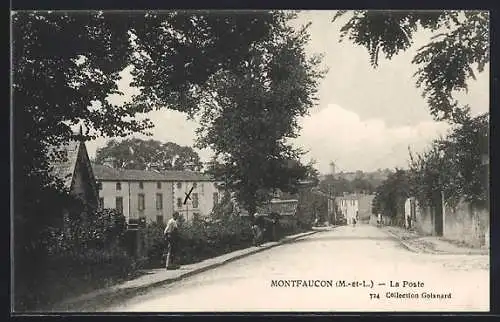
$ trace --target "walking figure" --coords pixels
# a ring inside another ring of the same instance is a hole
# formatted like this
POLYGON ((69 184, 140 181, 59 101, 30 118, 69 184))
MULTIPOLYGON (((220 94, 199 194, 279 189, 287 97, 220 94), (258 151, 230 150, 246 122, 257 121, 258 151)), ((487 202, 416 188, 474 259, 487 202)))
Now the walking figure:
POLYGON ((176 265, 177 254, 178 238, 179 240, 178 231, 178 225, 179 213, 174 211, 172 218, 168 222, 164 232, 165 239, 167 244, 167 249, 166 264, 165 262, 166 269, 175 269, 180 267, 176 265))

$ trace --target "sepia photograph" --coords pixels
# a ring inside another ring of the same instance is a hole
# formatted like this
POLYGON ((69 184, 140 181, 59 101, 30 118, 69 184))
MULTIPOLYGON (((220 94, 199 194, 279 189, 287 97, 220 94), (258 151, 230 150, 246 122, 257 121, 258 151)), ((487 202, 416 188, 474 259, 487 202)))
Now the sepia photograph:
POLYGON ((490 312, 490 200, 489 196, 490 16, 489 11, 447 10, 206 10, 93 10, 11 11, 11 183, 11 315, 68 313, 297 312, 490 312))

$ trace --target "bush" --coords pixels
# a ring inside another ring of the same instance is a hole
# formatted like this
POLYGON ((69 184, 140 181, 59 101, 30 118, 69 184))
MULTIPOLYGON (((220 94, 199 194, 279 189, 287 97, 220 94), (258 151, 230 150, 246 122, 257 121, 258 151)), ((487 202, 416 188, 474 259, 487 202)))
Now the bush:
POLYGON ((199 261, 224 254, 232 251, 252 246, 253 236, 250 225, 239 217, 231 217, 218 220, 194 220, 189 224, 184 226, 180 233, 180 250, 181 264, 186 264, 199 261))
MULTIPOLYGON (((225 197, 214 209, 212 215, 202 218, 194 217, 189 223, 181 216, 178 222, 179 228, 179 254, 180 264, 184 265, 193 263, 218 256, 233 251, 253 246, 253 233, 251 229, 251 222, 249 217, 241 217, 234 213, 235 208, 232 204, 229 198, 225 197)), ((165 250, 166 246, 163 235, 164 226, 156 223, 149 223, 146 228, 146 241, 148 258, 147 262, 149 267, 163 267, 165 259, 165 250)), ((282 219, 277 228, 278 239, 290 235, 305 231, 309 228, 306 223, 303 227, 297 224, 296 220, 282 219)), ((266 224, 267 233, 270 232, 271 226, 266 224)), ((269 234, 266 234, 267 240, 271 239, 269 234)))
POLYGON ((165 242, 163 234, 165 227, 164 223, 151 222, 145 226, 143 237, 145 238, 146 252, 146 261, 144 264, 145 267, 158 267, 162 265, 162 263, 165 247, 165 242))
MULTIPOLYGON (((195 218, 189 222, 179 220, 179 254, 182 265, 197 262, 233 251, 251 246, 253 238, 250 223, 238 217, 234 216, 221 219, 215 219, 211 217, 205 219, 195 218)), ((148 267, 161 267, 164 265, 166 245, 163 238, 163 227, 155 223, 151 223, 146 227, 148 263, 148 267)))
POLYGON ((23 275, 16 280, 15 300, 16 310, 32 310, 62 300, 66 297, 75 295, 105 286, 114 280, 122 280, 135 269, 135 263, 122 246, 122 239, 125 232, 125 217, 113 210, 96 210, 82 213, 76 216, 69 216, 62 227, 48 227, 40 234, 38 247, 24 256, 31 255, 30 259, 26 257, 24 265, 31 264, 32 269, 23 271, 23 275))

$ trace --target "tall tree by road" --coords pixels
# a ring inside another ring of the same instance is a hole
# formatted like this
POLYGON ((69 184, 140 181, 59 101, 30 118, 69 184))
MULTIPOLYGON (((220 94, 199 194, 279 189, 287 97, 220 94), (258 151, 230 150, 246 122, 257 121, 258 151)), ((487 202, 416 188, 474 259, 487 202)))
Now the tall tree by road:
POLYGON ((202 166, 199 156, 190 146, 181 146, 172 142, 168 142, 164 143, 156 140, 144 140, 135 138, 119 141, 111 140, 102 148, 97 150, 95 160, 96 164, 104 164, 108 161, 112 161, 113 167, 118 168, 143 170, 150 168, 161 171, 170 170, 201 170, 202 166))
MULTIPOLYGON (((198 132, 198 146, 202 148, 210 148, 216 153, 211 171, 224 182, 227 187, 236 192, 237 199, 252 215, 258 206, 269 198, 269 191, 276 187, 284 191, 295 189, 299 180, 307 176, 308 169, 298 161, 302 151, 293 147, 287 140, 296 136, 298 128, 297 118, 307 113, 309 108, 314 105, 318 83, 324 73, 319 69, 320 57, 307 57, 304 47, 308 40, 307 26, 297 32, 283 23, 274 27, 267 40, 251 49, 249 59, 246 64, 231 72, 218 73, 208 81, 218 90, 211 92, 212 98, 203 102, 211 113, 200 114, 202 127, 198 132)), ((285 22, 293 18, 293 15, 287 15, 285 22)))
POLYGON ((431 205, 437 198, 439 203, 442 191, 444 194, 444 200, 447 205, 454 206, 460 201, 467 201, 476 207, 489 208, 489 172, 483 158, 489 154, 489 114, 487 113, 466 120, 455 126, 447 136, 433 141, 428 150, 421 153, 414 154, 410 152, 410 181, 412 189, 412 193, 422 205, 431 205))
POLYGON ((490 59, 489 34, 489 13, 485 11, 371 11, 364 10, 356 11, 349 11, 341 10, 334 16, 334 21, 342 16, 351 15, 349 19, 341 29, 341 41, 346 38, 358 45, 365 46, 369 50, 371 64, 376 67, 378 63, 379 54, 383 54, 388 59, 412 46, 414 33, 423 28, 437 33, 429 43, 419 49, 411 63, 418 65, 416 75, 416 84, 423 89, 423 96, 426 100, 432 115, 438 120, 445 120, 455 122, 460 122, 462 113, 466 107, 461 105, 453 96, 458 92, 467 90, 469 81, 474 78, 477 72, 483 72, 490 59))
POLYGON ((51 175, 49 161, 59 156, 50 155, 48 147, 66 142, 76 137, 70 127, 83 121, 89 132, 83 133, 83 139, 122 136, 137 132, 147 132, 153 123, 135 118, 156 108, 165 107, 192 114, 200 107, 199 101, 211 93, 206 88, 210 77, 223 71, 241 70, 255 54, 255 48, 267 45, 276 27, 284 23, 283 13, 263 11, 239 13, 209 11, 185 12, 181 11, 159 12, 113 12, 89 11, 80 13, 55 11, 49 12, 15 12, 12 17, 13 57, 14 147, 15 207, 14 219, 16 254, 32 249, 40 229, 58 211, 42 211, 44 205, 58 206, 46 194, 55 178, 51 175), (132 69, 133 85, 141 92, 132 98, 131 103, 116 105, 109 102, 109 94, 119 94, 117 83, 123 70, 128 67, 132 69))

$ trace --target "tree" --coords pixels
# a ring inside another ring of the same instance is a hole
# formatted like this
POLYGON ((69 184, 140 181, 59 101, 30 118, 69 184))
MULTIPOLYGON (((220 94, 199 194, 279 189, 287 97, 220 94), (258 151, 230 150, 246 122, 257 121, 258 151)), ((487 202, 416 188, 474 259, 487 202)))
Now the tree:
MULTIPOLYGON (((275 26, 283 23, 282 14, 268 11, 248 12, 244 14, 222 12, 143 12, 125 13, 94 11, 82 13, 60 12, 14 12, 12 19, 13 45, 13 93, 15 126, 13 136, 15 149, 15 228, 22 228, 16 235, 16 245, 23 249, 22 233, 30 239, 35 237, 42 220, 56 212, 48 211, 42 216, 37 215, 43 204, 57 205, 43 196, 47 189, 61 190, 60 183, 50 173, 50 161, 59 157, 48 148, 76 138, 70 127, 84 120, 87 131, 81 138, 87 140, 102 136, 112 137, 147 131, 153 125, 147 119, 141 120, 134 117, 163 106, 187 113, 197 112, 199 100, 209 94, 205 87, 210 76, 223 71, 230 71, 238 68, 247 62, 251 50, 269 38, 275 26), (132 68, 133 83, 141 91, 128 104, 114 105, 108 99, 111 94, 119 94, 117 84, 121 72, 128 67, 132 68)), ((23 245, 34 244, 30 240, 23 245)))
POLYGON ((489 128, 489 117, 487 113, 479 116, 463 119, 461 124, 456 125, 447 136, 436 140, 432 143, 429 150, 415 156, 410 150, 410 174, 412 191, 422 205, 432 205, 440 196, 441 192, 444 192, 445 202, 449 205, 453 206, 463 199, 475 206, 488 207, 489 198, 488 193, 489 183, 487 179, 488 174, 482 162, 482 157, 489 154, 488 132, 489 128))
POLYGON ((336 196, 341 195, 345 192, 346 193, 352 193, 353 189, 350 181, 340 176, 336 178, 332 175, 327 175, 325 179, 320 182, 319 187, 320 185, 320 190, 324 193, 330 194, 330 192, 336 196))
POLYGON ((317 184, 319 183, 319 178, 320 174, 318 170, 317 170, 315 166, 317 162, 315 161, 317 160, 311 159, 307 165, 305 165, 306 169, 306 179, 311 180, 317 184))
MULTIPOLYGON (((67 12, 15 12, 12 17, 13 49, 13 75, 14 129, 14 224, 16 272, 21 272, 22 258, 26 259, 25 272, 30 273, 40 233, 59 213, 60 203, 53 200, 62 189, 61 182, 50 173, 50 161, 64 157, 51 152, 50 148, 77 138, 70 127, 83 121, 87 130, 80 138, 86 141, 98 137, 123 137, 138 132, 147 134, 152 124, 147 118, 142 120, 136 117, 158 108, 169 108, 192 115, 202 107, 200 101, 210 95, 209 86, 217 86, 208 81, 212 75, 239 70, 249 62, 251 50, 268 42, 276 27, 284 23, 283 13, 263 11, 246 12, 245 14, 207 11, 189 12, 178 11, 164 12, 111 12, 93 11, 81 13, 67 12), (126 68, 130 68, 133 80, 131 85, 139 89, 139 94, 134 96, 128 104, 112 104, 109 99, 110 95, 123 95, 118 91, 117 82, 126 68)), ((29 277, 25 274, 16 274, 16 285, 29 277)))
POLYGON ((211 213, 211 218, 214 219, 222 220, 226 220, 236 214, 236 208, 234 203, 229 192, 225 190, 220 201, 215 205, 214 206, 211 213))
MULTIPOLYGON (((457 117, 466 106, 461 106, 453 96, 456 92, 467 90, 467 84, 470 79, 475 79, 476 72, 483 72, 486 65, 489 61, 489 15, 487 11, 373 11, 362 10, 352 12, 352 17, 341 27, 341 40, 347 38, 357 44, 365 47, 369 50, 371 64, 376 68, 379 56, 382 52, 388 60, 395 55, 410 48, 413 43, 413 35, 420 29, 425 29, 436 33, 431 42, 420 48, 411 63, 418 65, 418 69, 415 75, 417 86, 423 89, 423 96, 426 100, 432 114, 436 120, 444 120, 455 122, 457 117)), ((333 21, 342 16, 346 15, 347 11, 341 10, 335 16, 333 21)))
POLYGON ((171 142, 164 143, 156 140, 143 140, 135 138, 121 141, 109 140, 105 147, 97 150, 95 160, 96 164, 104 164, 110 160, 115 168, 144 170, 151 168, 161 171, 172 170, 200 170, 202 166, 199 156, 191 147, 185 146, 179 146, 178 144, 171 142))
MULTIPOLYGON (((224 183, 225 187, 235 192, 238 200, 252 215, 260 204, 269 199, 271 189, 278 188, 284 191, 296 189, 299 180, 306 177, 309 170, 298 161, 302 151, 293 148, 286 140, 295 137, 298 129, 297 117, 307 114, 308 109, 314 105, 318 82, 323 75, 318 69, 320 57, 307 58, 303 47, 308 42, 307 25, 296 34, 292 28, 283 24, 275 27, 269 38, 250 52, 251 56, 248 63, 233 72, 216 74, 209 82, 216 84, 217 91, 212 92, 212 99, 203 103, 211 107, 210 112, 200 115, 202 127, 198 133, 198 148, 210 148, 216 153, 210 171, 224 183)), ((287 15, 285 21, 291 19, 294 15, 287 15)))
POLYGON ((407 171, 400 169, 395 169, 394 173, 390 174, 388 178, 383 183, 383 184, 376 189, 376 194, 372 203, 372 213, 376 214, 381 213, 394 219, 401 218, 404 214, 404 205, 406 200, 410 195, 410 185, 407 171))

